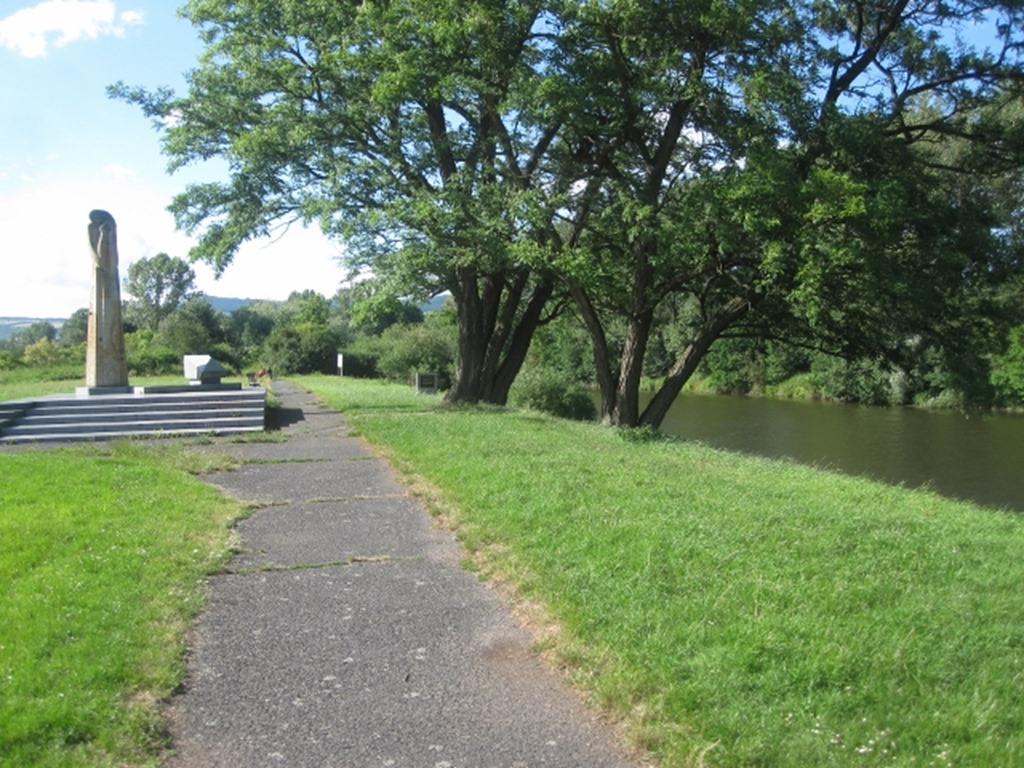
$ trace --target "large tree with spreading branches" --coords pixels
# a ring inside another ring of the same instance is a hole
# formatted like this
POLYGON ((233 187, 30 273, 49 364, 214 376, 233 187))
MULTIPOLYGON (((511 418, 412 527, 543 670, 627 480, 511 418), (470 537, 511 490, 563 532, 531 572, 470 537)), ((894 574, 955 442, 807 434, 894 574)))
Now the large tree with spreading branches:
POLYGON ((228 161, 228 181, 190 186, 171 205, 180 226, 201 236, 194 255, 224 269, 242 242, 294 221, 314 222, 345 241, 351 266, 371 275, 371 297, 452 292, 459 320, 459 361, 449 400, 504 402, 537 326, 568 297, 591 336, 604 417, 617 425, 656 425, 717 338, 739 331, 808 340, 831 350, 895 355, 910 336, 930 333, 943 349, 978 349, 986 324, 969 320, 992 313, 987 286, 1012 266, 1000 242, 1001 223, 978 190, 980 177, 1020 169, 1020 125, 1010 107, 1020 102, 1022 18, 1014 3, 907 0, 770 0, 667 2, 632 0, 380 0, 345 4, 323 0, 190 0, 183 10, 207 43, 184 95, 115 85, 113 94, 141 106, 160 125, 172 167, 214 157, 228 161), (652 401, 642 410, 638 391, 651 331, 667 305, 683 339, 652 401))

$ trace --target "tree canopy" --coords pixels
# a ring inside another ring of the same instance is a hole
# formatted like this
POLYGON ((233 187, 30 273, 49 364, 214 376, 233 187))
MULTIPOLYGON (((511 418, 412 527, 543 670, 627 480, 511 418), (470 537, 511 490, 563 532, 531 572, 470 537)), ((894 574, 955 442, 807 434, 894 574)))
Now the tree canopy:
POLYGON ((301 0, 191 0, 183 9, 207 43, 184 95, 115 85, 112 94, 141 106, 159 124, 172 168, 217 156, 229 161, 229 181, 189 186, 171 205, 179 226, 201 235, 195 255, 223 270, 242 242, 294 221, 314 222, 345 241, 353 268, 373 275, 369 294, 383 300, 451 291, 459 320, 459 358, 449 400, 503 402, 537 328, 570 301, 590 334, 605 417, 614 423, 655 425, 717 339, 738 332, 785 337, 842 352, 864 349, 895 357, 911 337, 923 336, 950 355, 987 349, 998 304, 993 285, 1021 266, 1012 236, 1015 211, 1000 210, 983 192, 993 179, 1019 179, 1023 131, 1020 114, 1022 11, 1013 3, 981 2, 757 0, 676 4, 618 0, 395 0, 354 4, 301 0), (639 384, 653 329, 669 304, 680 341, 663 373, 665 383, 643 413, 639 406, 639 384))
POLYGON ((563 252, 555 265, 568 281, 591 336, 605 413, 615 423, 656 425, 713 343, 727 333, 748 332, 790 338, 841 352, 859 349, 895 356, 906 337, 926 332, 961 350, 987 338, 970 323, 991 308, 987 286, 1006 274, 992 206, 965 192, 970 180, 1020 164, 1020 122, 983 119, 981 109, 1020 101, 1020 12, 1005 4, 898 2, 807 3, 775 2, 688 5, 685 13, 659 3, 583 3, 574 24, 581 72, 593 72, 573 153, 589 162, 588 187, 571 203, 571 215, 590 220, 576 250, 563 252), (670 298, 682 307, 683 340, 657 394, 641 414, 637 388, 657 309, 670 298), (987 50, 970 48, 967 35, 982 21, 996 36, 987 50), (955 141, 972 148, 943 163, 936 148, 955 141))
POLYGON ((127 293, 133 298, 126 305, 126 316, 128 321, 141 328, 156 330, 162 322, 197 294, 195 286, 195 273, 186 260, 159 253, 152 257, 140 259, 129 265, 124 286, 127 293))

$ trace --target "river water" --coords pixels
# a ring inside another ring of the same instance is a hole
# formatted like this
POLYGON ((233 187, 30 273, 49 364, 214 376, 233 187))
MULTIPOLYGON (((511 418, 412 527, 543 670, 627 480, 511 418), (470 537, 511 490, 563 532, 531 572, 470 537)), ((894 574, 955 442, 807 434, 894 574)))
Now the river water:
POLYGON ((926 485, 945 495, 1024 512, 1024 414, 969 415, 951 411, 868 407, 825 403, 707 395, 683 395, 678 398, 661 427, 665 433, 731 450, 771 457, 787 457, 800 462, 913 487, 926 485))

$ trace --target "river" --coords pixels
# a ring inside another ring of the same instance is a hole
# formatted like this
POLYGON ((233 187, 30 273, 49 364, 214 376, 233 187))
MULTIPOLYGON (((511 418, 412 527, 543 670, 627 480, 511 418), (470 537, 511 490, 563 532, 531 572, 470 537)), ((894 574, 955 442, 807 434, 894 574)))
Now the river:
POLYGON ((969 415, 951 411, 856 406, 826 403, 708 395, 681 395, 661 426, 664 433, 700 441, 716 447, 770 457, 787 457, 800 462, 913 487, 926 485, 945 495, 1024 512, 1024 414, 969 415))

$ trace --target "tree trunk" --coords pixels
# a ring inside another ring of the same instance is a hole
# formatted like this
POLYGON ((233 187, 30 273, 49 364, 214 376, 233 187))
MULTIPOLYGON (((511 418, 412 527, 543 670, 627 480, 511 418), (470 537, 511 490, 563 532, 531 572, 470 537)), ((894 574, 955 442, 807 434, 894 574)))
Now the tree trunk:
POLYGON ((509 391, 525 360, 536 329, 540 326, 543 311, 554 291, 554 283, 550 280, 546 280, 535 288, 522 316, 515 325, 507 351, 503 360, 495 373, 487 402, 499 405, 505 405, 508 399, 509 391))
POLYGON ((713 343, 728 328, 751 310, 754 303, 747 295, 734 298, 702 325, 672 368, 661 387, 652 399, 638 421, 638 425, 659 428, 672 404, 678 396, 682 388, 696 370, 713 343))
POLYGON ((576 285, 570 287, 570 292, 577 306, 591 339, 596 376, 600 395, 602 420, 607 422, 611 421, 616 389, 616 377, 612 369, 607 340, 603 327, 596 311, 584 289, 576 285))
POLYGON ((452 383, 445 397, 446 402, 473 404, 480 402, 482 395, 482 375, 487 346, 487 341, 483 329, 483 321, 480 298, 477 291, 475 279, 470 280, 464 275, 452 289, 457 311, 458 331, 456 367, 452 383))
POLYGON ((524 291, 530 278, 525 272, 515 276, 511 284, 506 284, 505 275, 489 275, 483 282, 482 290, 474 273, 468 271, 461 274, 452 291, 457 308, 458 326, 458 345, 456 371, 445 401, 452 403, 474 404, 481 402, 503 405, 507 402, 509 391, 524 362, 535 331, 540 324, 543 311, 554 290, 554 284, 545 278, 535 286, 524 309, 520 311, 524 291))
POLYGON ((643 369, 643 363, 653 321, 653 310, 649 310, 631 319, 627 329, 626 337, 623 344, 614 402, 610 411, 610 422, 615 426, 633 427, 639 424, 639 390, 643 369))

